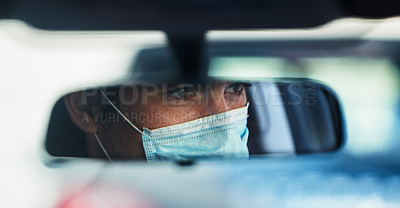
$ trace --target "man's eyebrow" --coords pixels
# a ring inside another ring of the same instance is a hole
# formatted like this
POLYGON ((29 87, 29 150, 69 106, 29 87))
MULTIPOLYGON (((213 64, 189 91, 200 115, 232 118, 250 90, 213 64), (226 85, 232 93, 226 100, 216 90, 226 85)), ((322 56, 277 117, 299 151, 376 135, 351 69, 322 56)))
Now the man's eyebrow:
POLYGON ((169 88, 178 87, 197 87, 197 86, 202 84, 198 83, 174 83, 172 84, 167 84, 168 89, 169 88))
POLYGON ((254 83, 248 82, 242 82, 242 84, 246 87, 251 87, 253 84, 254 83))
POLYGON ((252 83, 247 81, 236 81, 234 82, 228 82, 226 83, 230 86, 238 84, 242 84, 246 87, 251 87, 252 85, 252 83))

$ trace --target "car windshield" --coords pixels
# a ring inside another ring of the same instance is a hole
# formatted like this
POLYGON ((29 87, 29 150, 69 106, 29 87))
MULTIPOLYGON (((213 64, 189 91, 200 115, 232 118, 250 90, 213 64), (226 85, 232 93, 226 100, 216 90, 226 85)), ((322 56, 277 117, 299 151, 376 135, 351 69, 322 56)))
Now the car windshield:
MULTIPOLYGON (((398 62, 394 54, 398 41, 390 37, 383 37, 381 32, 399 23, 397 19, 372 22, 354 19, 345 19, 307 30, 209 31, 206 35, 203 65, 205 79, 190 80, 178 74, 180 67, 164 33, 160 31, 110 32, 64 32, 37 30, 17 21, 5 21, 1 23, 2 52, 9 58, 0 63, 10 76, 17 78, 19 87, 12 87, 8 93, 21 95, 21 103, 37 110, 30 111, 30 116, 41 120, 21 128, 35 135, 46 135, 35 139, 45 144, 43 150, 46 157, 87 157, 114 160, 118 159, 175 160, 190 160, 194 158, 245 158, 275 153, 292 154, 335 151, 342 146, 345 137, 352 138, 344 150, 350 154, 367 153, 384 149, 396 138, 395 132, 397 119, 399 79, 398 62), (362 25, 357 31, 342 33, 353 25, 362 25), (50 123, 45 130, 42 123, 50 123), (343 36, 334 36, 339 30, 343 36)), ((2 80, 3 89, 15 86, 14 80, 2 80)), ((15 103, 13 99, 3 109, 15 109, 15 103)), ((22 117, 15 117, 15 123, 22 117)))
POLYGON ((399 3, 383 1, 337 0, 284 1, 266 0, 238 1, 219 1, 67 0, 0 0, 0 39, 1 139, 1 191, 0 207, 174 207, 400 207, 400 133, 400 22, 399 3))

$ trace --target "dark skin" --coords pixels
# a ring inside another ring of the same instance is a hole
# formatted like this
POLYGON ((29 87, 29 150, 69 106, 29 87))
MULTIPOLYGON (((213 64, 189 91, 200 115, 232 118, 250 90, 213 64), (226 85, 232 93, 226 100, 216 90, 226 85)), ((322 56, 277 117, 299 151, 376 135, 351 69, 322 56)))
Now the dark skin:
MULTIPOLYGON (((245 106, 247 102, 246 91, 246 84, 241 83, 223 82, 215 82, 204 84, 179 84, 157 85, 142 85, 120 86, 115 104, 118 109, 137 127, 141 130, 146 128, 151 130, 185 122, 239 108, 245 106)), ((108 114, 105 114, 104 106, 111 107, 107 102, 104 102, 86 103, 82 92, 75 92, 65 96, 65 100, 67 108, 74 123, 82 130, 86 133, 87 147, 88 157, 97 158, 104 158, 105 154, 101 149, 94 136, 95 132, 112 159, 145 159, 145 155, 142 143, 142 135, 125 121, 114 109, 108 110, 108 114), (98 115, 108 115, 102 121, 98 115)), ((113 94, 106 91, 105 94, 113 94)))

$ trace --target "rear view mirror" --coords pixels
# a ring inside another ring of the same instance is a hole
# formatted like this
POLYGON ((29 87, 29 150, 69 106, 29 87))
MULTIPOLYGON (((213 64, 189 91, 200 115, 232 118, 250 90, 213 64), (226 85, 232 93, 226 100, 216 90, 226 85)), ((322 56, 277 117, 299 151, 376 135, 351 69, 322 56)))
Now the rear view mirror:
POLYGON ((337 97, 328 87, 313 80, 305 79, 277 79, 264 81, 248 82, 212 81, 205 83, 153 84, 136 83, 89 89, 71 93, 60 98, 53 109, 45 142, 45 148, 52 157, 78 157, 101 158, 115 160, 125 160, 146 159, 151 161, 166 160, 184 160, 218 158, 246 158, 258 155, 282 153, 291 154, 328 152, 337 150, 343 144, 344 138, 343 117, 337 97))

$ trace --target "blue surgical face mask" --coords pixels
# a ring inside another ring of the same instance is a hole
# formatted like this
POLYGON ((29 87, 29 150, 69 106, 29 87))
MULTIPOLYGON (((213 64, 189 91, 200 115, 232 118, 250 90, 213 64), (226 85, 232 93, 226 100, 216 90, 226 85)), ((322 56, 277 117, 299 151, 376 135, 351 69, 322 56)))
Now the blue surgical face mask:
POLYGON ((107 97, 101 90, 101 92, 112 107, 137 131, 142 134, 142 139, 146 157, 148 161, 171 160, 186 160, 202 158, 248 158, 249 154, 247 146, 248 134, 247 124, 248 110, 248 104, 244 107, 190 121, 169 126, 151 130, 147 128, 141 130, 131 123, 107 97))

